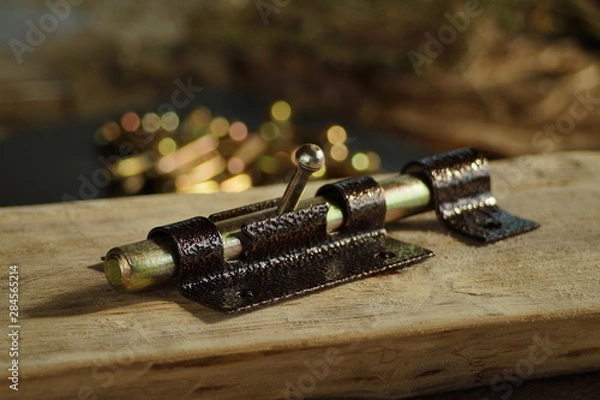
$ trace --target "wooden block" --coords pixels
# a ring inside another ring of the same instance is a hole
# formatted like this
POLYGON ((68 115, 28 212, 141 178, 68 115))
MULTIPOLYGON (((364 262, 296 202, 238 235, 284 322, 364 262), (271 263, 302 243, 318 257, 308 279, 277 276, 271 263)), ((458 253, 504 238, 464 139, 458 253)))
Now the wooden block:
MULTIPOLYGON (((0 259, 1 271, 0 300, 8 302, 9 265, 19 265, 19 393, 9 390, 6 376, 11 360, 6 333, 2 335, 0 357, 3 373, 1 398, 38 399, 113 399, 134 398, 157 399, 292 399, 336 395, 398 398, 489 384, 500 396, 517 389, 519 379, 595 370, 600 364, 600 206, 600 152, 571 152, 520 158, 492 163, 493 189, 500 205, 512 213, 542 223, 538 230, 487 246, 473 246, 445 232, 430 212, 388 225, 391 236, 436 251, 436 256, 422 263, 394 273, 364 279, 240 315, 226 316, 183 299, 172 285, 140 293, 115 293, 99 269, 100 257, 113 246, 143 239, 152 227, 281 195, 282 187, 259 188, 239 195, 161 195, 0 209, 0 259)), ((2 329, 10 334, 7 306, 3 305, 2 329)))

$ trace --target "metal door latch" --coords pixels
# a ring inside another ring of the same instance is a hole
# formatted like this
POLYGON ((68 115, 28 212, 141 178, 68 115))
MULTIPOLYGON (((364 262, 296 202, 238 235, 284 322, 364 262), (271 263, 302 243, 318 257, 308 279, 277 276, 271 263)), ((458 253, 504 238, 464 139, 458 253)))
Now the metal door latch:
POLYGON ((297 169, 282 198, 253 204, 205 217, 198 217, 152 229, 147 240, 110 249, 105 258, 105 273, 110 285, 123 290, 139 290, 175 278, 179 279, 179 290, 184 297, 222 312, 231 313, 393 269, 405 267, 435 255, 432 251, 388 237, 384 226, 386 222, 434 209, 440 222, 452 231, 489 243, 538 228, 537 223, 514 216, 500 209, 491 193, 487 160, 473 149, 466 148, 407 164, 401 174, 378 182, 367 176, 343 180, 320 187, 315 198, 299 200, 308 178, 324 164, 324 154, 317 145, 303 145, 296 152, 297 169))

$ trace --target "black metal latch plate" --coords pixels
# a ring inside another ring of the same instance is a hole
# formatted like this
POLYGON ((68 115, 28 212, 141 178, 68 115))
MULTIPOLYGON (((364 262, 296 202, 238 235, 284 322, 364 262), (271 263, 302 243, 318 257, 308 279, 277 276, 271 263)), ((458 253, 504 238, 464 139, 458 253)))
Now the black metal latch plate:
POLYGON ((326 231, 328 202, 317 203, 309 207, 246 224, 241 228, 249 242, 244 244, 244 253, 235 260, 224 260, 222 238, 214 223, 224 218, 231 218, 272 206, 271 202, 259 203, 215 215, 208 218, 198 217, 152 230, 149 237, 168 235, 176 242, 179 253, 180 279, 180 292, 187 298, 225 313, 235 312, 296 295, 320 289, 388 270, 407 266, 432 256, 433 252, 415 245, 405 243, 386 237, 384 226, 385 204, 381 187, 370 177, 357 178, 322 187, 321 194, 339 198, 346 203, 345 225, 333 234, 326 231))

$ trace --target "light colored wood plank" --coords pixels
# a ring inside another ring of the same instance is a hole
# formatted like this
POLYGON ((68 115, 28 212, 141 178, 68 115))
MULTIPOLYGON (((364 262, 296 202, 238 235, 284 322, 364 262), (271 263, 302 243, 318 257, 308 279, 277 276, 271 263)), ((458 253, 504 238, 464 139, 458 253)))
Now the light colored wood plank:
MULTIPOLYGON (((498 383, 498 377, 520 374, 527 378, 590 370, 600 367, 600 259, 599 254, 600 222, 600 152, 573 152, 521 158, 492 163, 493 188, 501 206, 519 215, 542 223, 539 230, 485 247, 467 245, 441 229, 431 212, 389 225, 393 237, 434 250, 437 256, 403 271, 361 280, 240 315, 225 316, 185 300, 171 286, 132 295, 113 292, 98 269, 99 259, 110 247, 142 239, 152 227, 281 195, 282 187, 259 188, 240 195, 163 195, 0 209, 0 257, 2 282, 8 282, 8 265, 18 264, 20 275, 20 393, 9 392, 7 379, 0 390, 2 398, 120 399, 136 397, 154 399, 297 398, 338 394, 395 398, 492 383, 500 395, 517 386, 498 383)), ((7 366, 9 342, 3 334, 0 364, 7 366)), ((0 284, 0 300, 7 302, 7 283, 0 284)), ((1 319, 6 330, 8 313, 3 311, 1 319)))

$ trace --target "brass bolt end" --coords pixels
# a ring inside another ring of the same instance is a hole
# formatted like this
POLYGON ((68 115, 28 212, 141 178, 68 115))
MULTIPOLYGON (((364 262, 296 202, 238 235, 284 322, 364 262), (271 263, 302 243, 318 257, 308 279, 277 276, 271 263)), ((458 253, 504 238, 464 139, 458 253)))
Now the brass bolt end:
POLYGON ((176 267, 174 258, 167 244, 159 239, 152 239, 117 247, 110 250, 107 254, 104 261, 104 272, 109 283, 117 290, 130 291, 138 290, 170 280, 176 274, 176 267))

